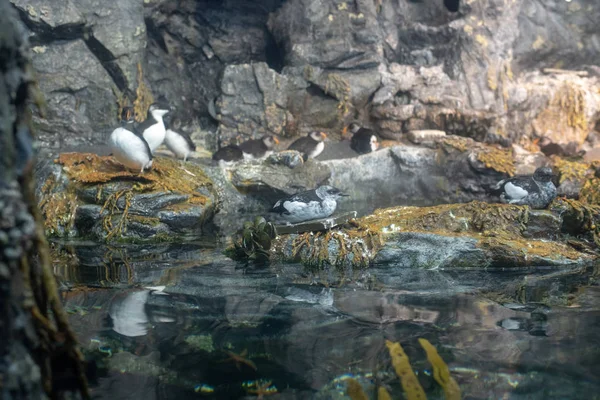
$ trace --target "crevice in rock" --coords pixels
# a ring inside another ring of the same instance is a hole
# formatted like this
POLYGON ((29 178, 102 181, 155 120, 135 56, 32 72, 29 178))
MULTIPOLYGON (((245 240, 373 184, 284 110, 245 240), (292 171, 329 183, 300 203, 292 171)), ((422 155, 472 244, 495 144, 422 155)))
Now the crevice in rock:
POLYGON ((18 8, 14 7, 17 11, 21 20, 29 30, 30 30, 35 34, 29 37, 29 41, 33 46, 48 44, 56 41, 65 40, 74 40, 83 38, 85 30, 85 24, 66 24, 55 27, 54 28, 44 22, 35 22, 31 20, 26 12, 18 8))
POLYGON ((151 18, 145 18, 146 31, 149 38, 155 42, 164 52, 168 54, 168 50, 165 42, 163 37, 158 28, 154 22, 151 18))
POLYGON ((306 90, 307 93, 312 96, 335 100, 335 101, 339 101, 338 100, 335 96, 331 95, 326 92, 320 87, 312 82, 308 82, 309 86, 306 90))
POLYGON ((99 41, 91 34, 87 34, 84 40, 87 46, 90 51, 100 62, 120 91, 125 92, 129 92, 128 84, 126 76, 116 62, 116 59, 112 53, 99 41))
POLYGON ((266 38, 265 55, 267 65, 272 69, 280 74, 285 64, 285 56, 283 50, 278 46, 277 42, 273 36, 268 29, 265 29, 266 34, 266 38))

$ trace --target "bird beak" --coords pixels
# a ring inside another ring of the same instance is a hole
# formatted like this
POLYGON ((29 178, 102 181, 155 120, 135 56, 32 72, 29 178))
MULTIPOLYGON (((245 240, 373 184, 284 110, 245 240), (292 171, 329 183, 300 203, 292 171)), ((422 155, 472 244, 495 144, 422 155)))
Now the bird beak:
POLYGON ((349 197, 351 195, 341 192, 340 191, 339 196, 345 197, 349 197))
POLYGON ((279 140, 275 137, 273 137, 273 139, 275 143, 275 144, 279 144, 279 140))
POLYGON ((323 140, 327 138, 327 134, 323 132, 320 132, 321 137, 322 135, 323 140))

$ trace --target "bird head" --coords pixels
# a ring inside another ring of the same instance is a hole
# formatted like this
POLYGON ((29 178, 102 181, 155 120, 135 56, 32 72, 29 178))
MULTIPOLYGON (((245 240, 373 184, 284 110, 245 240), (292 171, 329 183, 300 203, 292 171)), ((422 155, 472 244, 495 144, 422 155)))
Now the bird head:
POLYGON ((265 145, 268 149, 271 149, 275 147, 275 145, 279 144, 279 140, 275 137, 270 135, 267 135, 262 137, 262 140, 265 145))
POLYGON ((330 198, 337 199, 341 197, 346 197, 350 195, 344 193, 339 189, 332 186, 326 185, 317 188, 316 191, 317 195, 322 199, 330 198))
POLYGON ((354 133, 358 132, 361 128, 361 126, 357 123, 351 123, 348 128, 350 131, 350 132, 354 133))
POLYGON ((327 136, 324 132, 314 131, 312 131, 309 135, 312 139, 318 142, 321 142, 325 140, 327 136))
POLYGON ((148 112, 150 114, 156 119, 162 118, 165 115, 170 111, 169 107, 158 103, 154 103, 149 107, 148 112))
POLYGON ((534 179, 535 180, 539 182, 550 182, 554 176, 552 168, 548 167, 540 167, 535 170, 533 177, 534 179))

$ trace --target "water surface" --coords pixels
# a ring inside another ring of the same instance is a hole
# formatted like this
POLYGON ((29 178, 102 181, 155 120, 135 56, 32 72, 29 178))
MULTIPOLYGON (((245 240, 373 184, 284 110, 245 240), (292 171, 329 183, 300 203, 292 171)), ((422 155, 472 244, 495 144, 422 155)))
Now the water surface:
POLYGON ((398 378, 394 375, 384 340, 400 341, 430 399, 443 399, 443 393, 435 382, 418 338, 427 338, 437 349, 461 387, 464 399, 585 399, 600 398, 600 291, 594 266, 570 270, 553 269, 488 271, 468 270, 437 271, 400 269, 392 265, 374 267, 355 276, 335 281, 306 272, 300 265, 245 266, 233 262, 220 254, 224 245, 210 241, 175 245, 112 247, 95 244, 57 245, 61 255, 55 266, 62 283, 64 303, 88 359, 95 361, 99 368, 93 390, 94 399, 229 399, 258 398, 252 391, 255 384, 270 388, 267 394, 270 399, 344 399, 347 377, 357 377, 372 398, 375 384, 385 385, 396 399, 403 398, 398 378))

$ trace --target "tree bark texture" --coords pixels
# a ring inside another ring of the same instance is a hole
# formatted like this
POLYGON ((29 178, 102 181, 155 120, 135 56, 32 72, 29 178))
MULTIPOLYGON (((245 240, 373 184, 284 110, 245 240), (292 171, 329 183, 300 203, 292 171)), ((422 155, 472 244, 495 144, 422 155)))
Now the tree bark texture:
POLYGON ((81 356, 74 335, 70 329, 59 299, 46 240, 44 236, 33 188, 34 141, 30 128, 29 106, 43 107, 34 79, 28 56, 29 50, 25 31, 8 0, 0 0, 0 399, 34 399, 61 398, 67 393, 88 397, 81 356))

